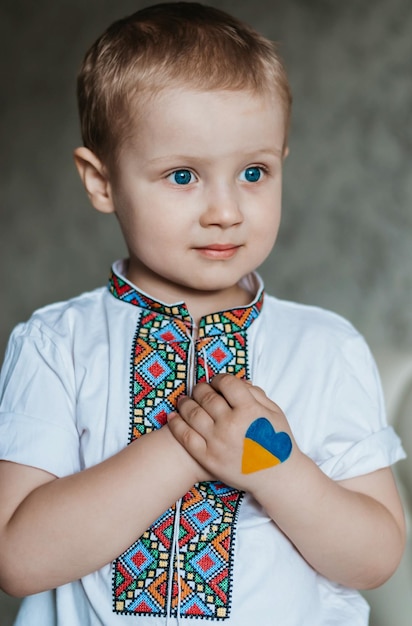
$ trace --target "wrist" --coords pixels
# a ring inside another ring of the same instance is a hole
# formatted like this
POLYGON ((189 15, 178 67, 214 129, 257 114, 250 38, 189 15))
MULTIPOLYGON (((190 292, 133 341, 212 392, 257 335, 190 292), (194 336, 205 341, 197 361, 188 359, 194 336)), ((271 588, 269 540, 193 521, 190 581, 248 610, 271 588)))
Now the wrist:
POLYGON ((292 453, 284 462, 262 471, 256 473, 252 479, 249 491, 254 498, 265 507, 269 500, 272 505, 274 498, 280 504, 284 498, 290 500, 292 493, 296 490, 303 489, 308 475, 309 466, 313 466, 313 463, 298 447, 294 441, 292 453))
POLYGON ((178 441, 173 435, 167 423, 159 430, 162 432, 165 439, 165 444, 172 453, 173 455, 174 461, 179 467, 183 475, 187 477, 191 486, 199 482, 213 480, 213 478, 187 451, 178 441))

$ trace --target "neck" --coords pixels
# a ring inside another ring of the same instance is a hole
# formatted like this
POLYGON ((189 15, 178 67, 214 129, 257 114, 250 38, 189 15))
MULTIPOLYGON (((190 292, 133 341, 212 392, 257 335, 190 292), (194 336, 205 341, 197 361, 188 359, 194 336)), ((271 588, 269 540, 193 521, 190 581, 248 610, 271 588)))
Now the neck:
POLYGON ((207 292, 200 294, 196 294, 190 295, 184 300, 195 323, 198 328, 201 318, 207 315, 213 313, 220 311, 224 311, 238 307, 243 307, 249 304, 254 296, 239 285, 235 285, 230 291, 220 292, 207 292))
POLYGON ((242 285, 238 284, 218 290, 198 290, 164 281, 159 281, 151 277, 148 281, 138 272, 130 271, 130 267, 126 268, 126 278, 140 290, 144 292, 153 299, 158 300, 166 304, 173 304, 179 302, 184 302, 194 322, 198 326, 201 318, 209 314, 234 308, 247 306, 253 299, 255 294, 250 292, 242 285))

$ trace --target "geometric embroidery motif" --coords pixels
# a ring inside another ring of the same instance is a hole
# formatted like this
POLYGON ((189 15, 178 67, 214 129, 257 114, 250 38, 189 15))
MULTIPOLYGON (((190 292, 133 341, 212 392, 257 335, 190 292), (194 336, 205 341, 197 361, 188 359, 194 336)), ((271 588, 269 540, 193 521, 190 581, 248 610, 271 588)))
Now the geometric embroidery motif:
POLYGON ((143 311, 135 338, 132 359, 132 408, 130 441, 165 424, 167 415, 176 407, 177 398, 185 392, 188 351, 190 343, 187 333, 187 329, 183 321, 178 319, 171 321, 163 315, 158 313, 143 311))
POLYGON ((178 555, 173 552, 173 539, 177 508, 173 507, 164 513, 139 540, 117 559, 115 574, 115 611, 123 613, 132 613, 138 615, 166 615, 166 606, 170 605, 170 614, 176 616, 180 605, 180 615, 219 619, 228 618, 234 543, 234 524, 242 493, 222 483, 198 483, 184 496, 179 518, 178 555), (169 562, 173 553, 173 565, 169 562), (174 578, 170 587, 170 575, 174 578))
MULTIPOLYGON (((139 539, 115 561, 113 581, 114 611, 121 614, 156 616, 176 615, 223 620, 229 617, 230 609, 236 520, 243 493, 220 482, 205 482, 194 485, 177 506, 173 506, 163 513, 139 539)), ((240 378, 249 378, 247 358, 247 329, 258 315, 263 304, 263 294, 249 307, 209 315, 201 319, 197 341, 192 340, 193 322, 185 304, 169 306, 155 301, 112 272, 109 283, 110 292, 117 298, 142 308, 132 348, 130 441, 163 426, 168 413, 175 408, 179 396, 188 392, 188 377, 192 376, 195 382, 207 381, 220 372, 230 373, 240 378)))

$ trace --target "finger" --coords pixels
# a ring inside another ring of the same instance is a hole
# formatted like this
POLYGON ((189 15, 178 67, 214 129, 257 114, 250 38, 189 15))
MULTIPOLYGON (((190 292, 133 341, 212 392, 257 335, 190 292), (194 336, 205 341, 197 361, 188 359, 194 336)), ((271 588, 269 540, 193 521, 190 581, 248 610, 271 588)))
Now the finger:
POLYGON ((205 453, 206 449, 206 443, 203 437, 195 430, 188 425, 176 411, 168 415, 168 425, 169 429, 175 438, 195 460, 199 461, 205 453))
POLYGON ((279 410, 278 405, 271 400, 261 388, 253 385, 249 388, 250 392, 257 401, 263 406, 270 410, 275 411, 279 410))
POLYGON ((189 426, 195 430, 204 437, 207 437, 213 425, 213 420, 206 410, 194 399, 189 397, 184 397, 180 399, 179 398, 177 407, 179 415, 186 423, 189 426))
POLYGON ((193 388, 193 398, 208 414, 212 420, 218 419, 220 416, 225 415, 230 408, 225 398, 208 383, 200 383, 193 388))
POLYGON ((249 383, 230 374, 220 374, 213 377, 210 384, 218 393, 222 395, 228 404, 233 408, 246 405, 244 403, 250 403, 253 398, 251 395, 251 389, 252 387, 249 383))

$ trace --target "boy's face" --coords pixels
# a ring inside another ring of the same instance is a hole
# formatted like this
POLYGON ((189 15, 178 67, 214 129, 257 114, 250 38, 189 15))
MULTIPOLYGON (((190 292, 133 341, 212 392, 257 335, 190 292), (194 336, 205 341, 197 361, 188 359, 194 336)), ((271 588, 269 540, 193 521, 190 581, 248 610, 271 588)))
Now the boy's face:
POLYGON ((259 266, 268 255, 276 239, 280 220, 283 149, 285 130, 281 105, 269 96, 257 96, 245 91, 195 91, 188 88, 164 89, 147 104, 131 129, 118 158, 115 172, 109 177, 113 209, 117 214, 130 254, 129 279, 153 296, 168 302, 183 300, 189 302, 194 293, 214 292, 222 295, 222 303, 235 296, 237 282, 245 275, 259 266))

